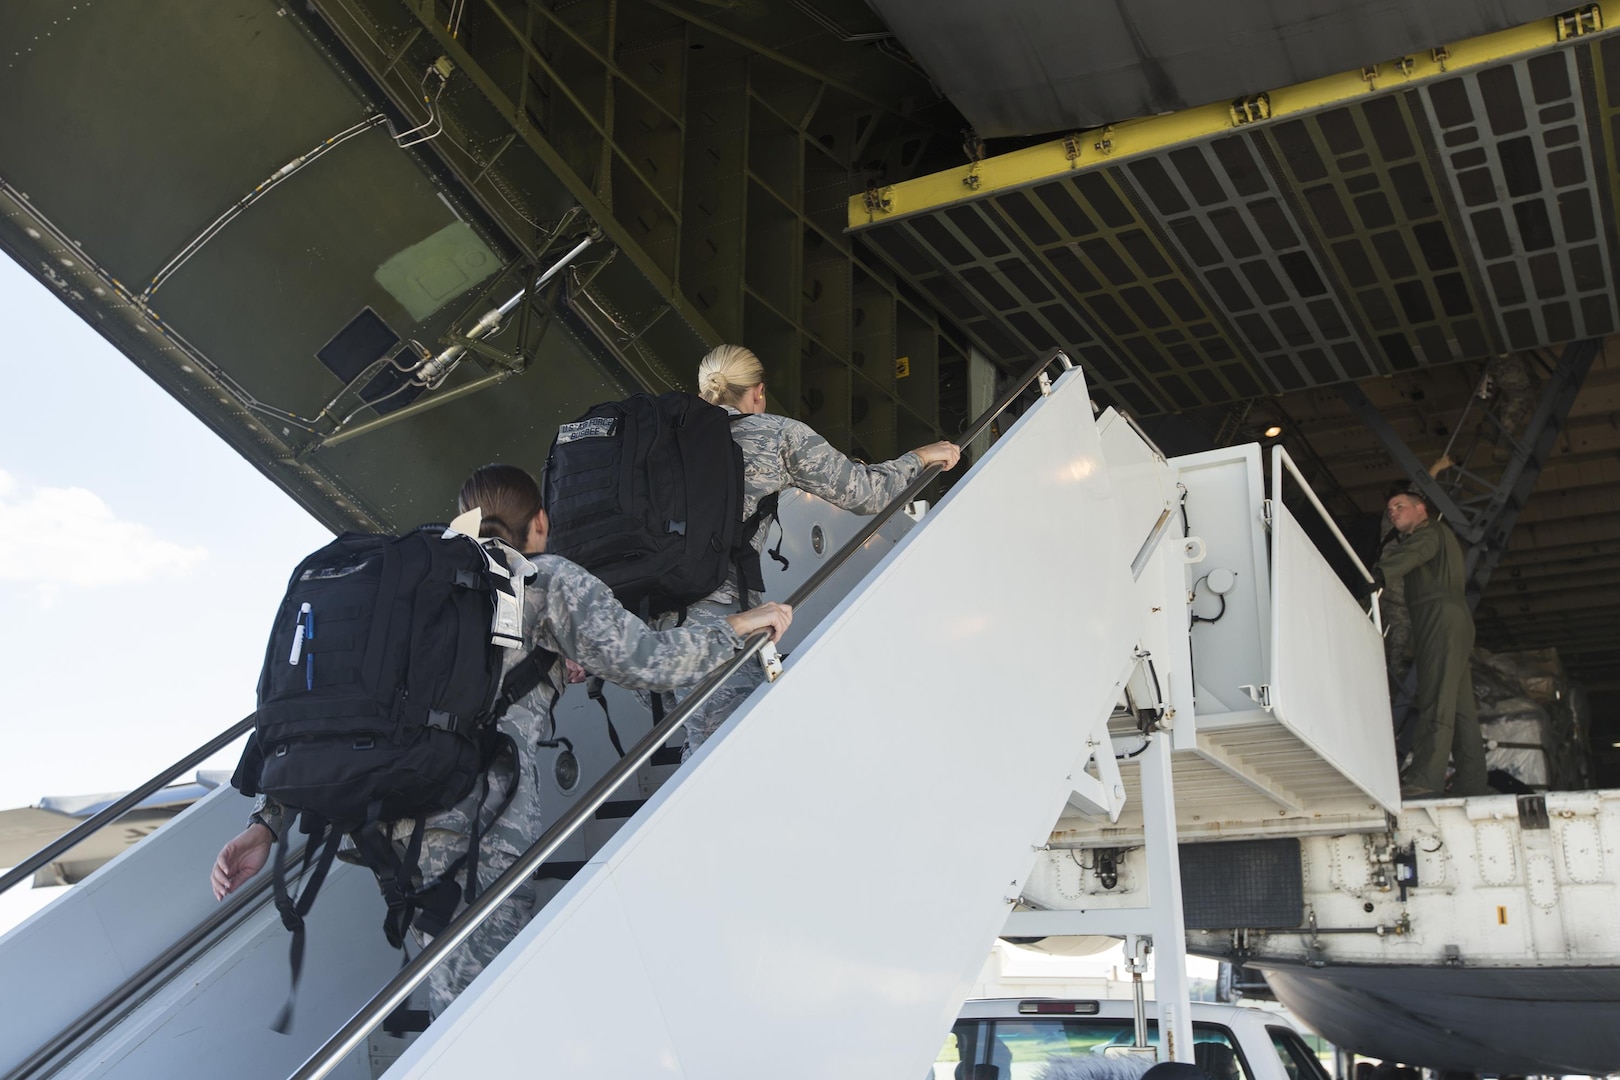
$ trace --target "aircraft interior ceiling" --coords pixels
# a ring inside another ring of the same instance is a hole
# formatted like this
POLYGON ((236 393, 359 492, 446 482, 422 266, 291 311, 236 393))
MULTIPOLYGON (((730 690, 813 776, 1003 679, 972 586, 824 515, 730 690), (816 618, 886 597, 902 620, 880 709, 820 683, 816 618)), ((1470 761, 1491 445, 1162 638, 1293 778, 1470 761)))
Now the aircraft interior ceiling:
POLYGON ((0 92, 0 246, 328 526, 390 529, 446 516, 445 497, 470 467, 498 457, 538 467, 559 422, 632 389, 684 387, 708 345, 741 340, 766 360, 774 408, 806 420, 847 451, 876 460, 961 428, 974 409, 974 381, 1058 345, 1084 367, 1098 401, 1136 413, 1170 453, 1279 438, 1371 555, 1385 489, 1410 472, 1367 410, 1423 465, 1447 452, 1468 471, 1441 475, 1459 501, 1482 500, 1514 469, 1536 480, 1479 604, 1480 643, 1495 650, 1553 647, 1612 719, 1620 688, 1620 345, 1616 290, 1620 109, 1620 4, 1473 3, 1275 4, 1136 0, 1109 9, 1021 0, 986 9, 937 0, 579 0, 317 0, 285 7, 271 0, 109 0, 64 11, 51 0, 13 0, 0 9, 0 92), (483 311, 524 293, 499 330, 471 332, 483 311), (1515 453, 1545 431, 1550 450, 1515 453))
POLYGON ((1020 136, 1099 126, 1126 118, 1152 116, 1358 69, 1373 61, 1519 26, 1567 10, 1564 0, 1431 0, 1418 6, 1398 0, 1300 0, 1286 5, 1240 0, 1201 4, 1180 0, 1133 0, 1113 5, 1071 5, 1042 0, 1011 0, 995 5, 993 26, 985 27, 985 6, 968 0, 875 0, 871 3, 981 136, 1020 136))

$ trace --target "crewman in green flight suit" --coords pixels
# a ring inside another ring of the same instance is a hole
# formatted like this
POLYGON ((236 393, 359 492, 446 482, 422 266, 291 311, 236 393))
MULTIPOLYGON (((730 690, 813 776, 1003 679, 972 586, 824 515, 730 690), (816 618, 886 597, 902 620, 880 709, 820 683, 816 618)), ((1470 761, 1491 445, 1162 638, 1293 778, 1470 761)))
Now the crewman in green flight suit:
POLYGON ((1432 519, 1424 496, 1414 491, 1399 491, 1387 500, 1387 513, 1402 541, 1384 554, 1372 572, 1376 589, 1389 580, 1402 579, 1412 621, 1414 660, 1418 675, 1416 698, 1417 718, 1410 764, 1402 776, 1402 798, 1436 797, 1444 791, 1448 753, 1456 765, 1450 794, 1466 796, 1488 794, 1487 772, 1471 677, 1471 660, 1476 630, 1465 600, 1465 565, 1463 552, 1451 529, 1432 519))

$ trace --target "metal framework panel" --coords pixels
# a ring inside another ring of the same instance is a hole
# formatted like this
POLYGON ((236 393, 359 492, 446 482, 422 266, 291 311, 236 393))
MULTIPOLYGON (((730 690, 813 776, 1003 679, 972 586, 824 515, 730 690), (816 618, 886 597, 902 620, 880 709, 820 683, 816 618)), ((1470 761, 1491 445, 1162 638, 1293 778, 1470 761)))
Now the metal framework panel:
POLYGON ((1350 381, 1611 333, 1616 329, 1613 194, 1620 45, 1612 34, 1549 20, 1232 102, 1111 125, 869 192, 850 201, 849 225, 943 307, 963 313, 964 326, 993 357, 1058 345, 1085 359, 1109 399, 1142 415, 1350 381))

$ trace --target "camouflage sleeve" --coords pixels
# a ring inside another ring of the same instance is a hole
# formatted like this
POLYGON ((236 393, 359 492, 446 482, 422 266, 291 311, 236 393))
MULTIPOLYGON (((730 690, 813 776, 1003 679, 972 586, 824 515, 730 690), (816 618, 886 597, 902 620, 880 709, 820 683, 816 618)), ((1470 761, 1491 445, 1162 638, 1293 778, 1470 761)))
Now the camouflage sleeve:
POLYGON ((1397 579, 1403 577, 1417 567, 1434 558, 1440 547, 1441 539, 1437 526, 1432 523, 1415 530, 1379 559, 1377 566, 1386 579, 1397 579))
POLYGON ((824 499, 843 509, 860 514, 875 514, 893 500, 922 470, 922 461, 915 453, 909 452, 891 461, 875 465, 864 465, 847 458, 807 425, 789 420, 784 426, 783 464, 795 487, 824 499))
POLYGON ((261 793, 256 797, 250 819, 255 816, 261 820, 277 839, 282 836, 286 826, 285 809, 282 804, 261 793))
POLYGON ((552 643, 562 656, 575 660, 589 672, 629 689, 668 690, 693 684, 734 655, 742 642, 728 624, 678 627, 655 632, 619 603, 607 586, 584 569, 559 557, 532 558, 541 571, 528 587, 535 601, 531 609, 537 631, 552 643))

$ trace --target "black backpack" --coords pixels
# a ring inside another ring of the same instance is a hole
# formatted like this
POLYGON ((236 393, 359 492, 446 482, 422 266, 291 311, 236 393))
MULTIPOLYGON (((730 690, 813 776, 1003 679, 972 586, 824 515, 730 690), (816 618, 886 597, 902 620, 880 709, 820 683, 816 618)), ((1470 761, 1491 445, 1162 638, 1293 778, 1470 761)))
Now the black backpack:
MULTIPOLYGON (((291 932, 294 991, 302 963, 303 924, 344 834, 353 839, 359 858, 375 872, 388 907, 384 933, 396 948, 419 908, 442 922, 459 897, 451 878, 466 863, 466 899, 475 898, 480 831, 504 813, 511 791, 488 823, 476 813, 468 852, 438 880, 422 883, 417 864, 425 815, 457 805, 477 784, 497 757, 517 750, 495 721, 546 677, 555 655, 536 649, 501 679, 508 647, 522 644, 515 637, 496 633, 497 593, 514 598, 503 560, 469 537, 443 537, 443 526, 425 526, 401 537, 346 533, 303 560, 293 572, 272 629, 259 682, 256 724, 231 783, 246 796, 264 794, 288 808, 273 867, 276 905, 291 932), (295 813, 305 834, 304 887, 295 902, 285 887, 288 843, 295 813), (402 858, 390 838, 393 822, 414 817, 416 829, 402 858)), ((276 1028, 285 1031, 292 1004, 291 995, 276 1028)))
POLYGON ((655 396, 640 393, 622 401, 597 405, 576 421, 562 426, 552 445, 545 470, 544 501, 551 527, 547 550, 581 565, 606 583, 625 607, 644 616, 679 610, 717 590, 736 565, 743 582, 756 589, 764 588, 757 557, 749 541, 762 515, 755 515, 750 529, 742 520, 743 466, 741 450, 731 437, 728 412, 689 393, 673 392, 655 396))

